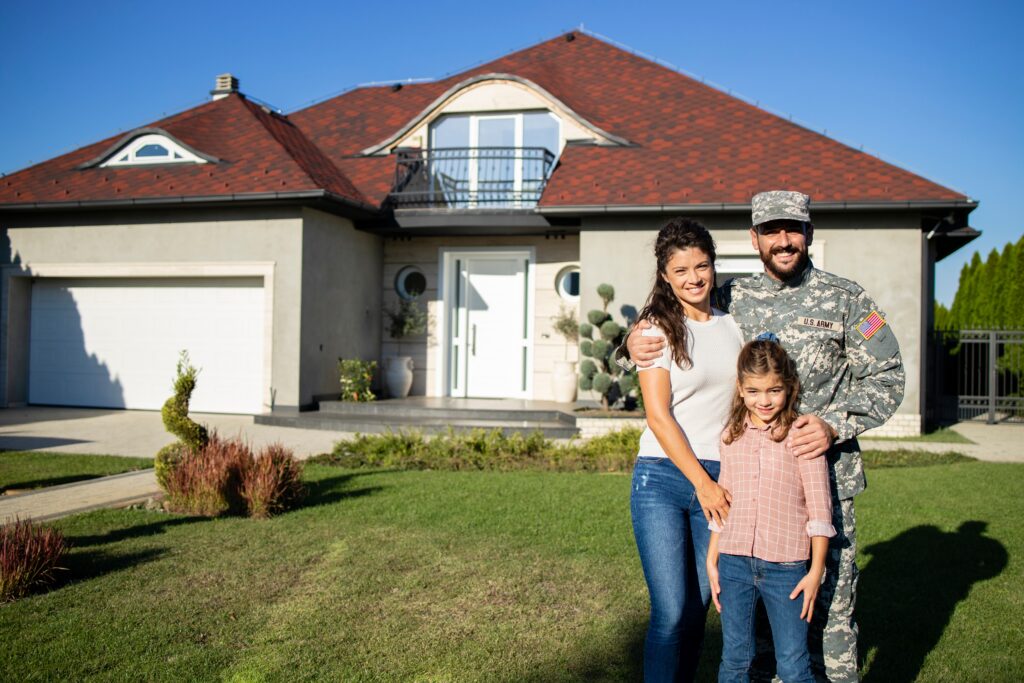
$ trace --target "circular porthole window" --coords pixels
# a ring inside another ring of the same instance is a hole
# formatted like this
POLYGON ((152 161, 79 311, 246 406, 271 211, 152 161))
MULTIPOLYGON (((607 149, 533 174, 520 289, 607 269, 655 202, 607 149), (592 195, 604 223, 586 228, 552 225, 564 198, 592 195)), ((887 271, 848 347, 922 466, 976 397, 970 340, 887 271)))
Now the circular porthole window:
POLYGON ((560 297, 565 300, 570 301, 576 301, 579 299, 580 285, 580 270, 578 265, 572 265, 564 268, 559 271, 556 277, 555 285, 560 297))
POLYGON ((395 280, 395 288, 400 297, 407 300, 415 299, 423 293, 426 289, 426 277, 420 269, 414 266, 406 266, 399 270, 395 280))

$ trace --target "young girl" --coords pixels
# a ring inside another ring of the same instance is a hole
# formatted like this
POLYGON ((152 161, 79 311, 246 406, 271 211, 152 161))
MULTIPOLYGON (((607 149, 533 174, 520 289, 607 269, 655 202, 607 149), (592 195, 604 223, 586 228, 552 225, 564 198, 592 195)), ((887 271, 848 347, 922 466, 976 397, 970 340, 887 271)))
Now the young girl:
POLYGON ((794 456, 785 439, 797 414, 795 408, 800 387, 795 366, 779 343, 760 339, 742 347, 737 364, 737 389, 728 424, 722 436, 720 485, 733 495, 728 521, 720 525, 713 521, 706 564, 714 603, 721 616, 724 644, 718 682, 749 681, 749 667, 754 654, 754 607, 759 596, 764 602, 771 626, 777 662, 777 673, 784 683, 813 683, 807 646, 807 628, 822 579, 829 538, 836 533, 831 523, 831 502, 826 458, 803 459, 794 456))

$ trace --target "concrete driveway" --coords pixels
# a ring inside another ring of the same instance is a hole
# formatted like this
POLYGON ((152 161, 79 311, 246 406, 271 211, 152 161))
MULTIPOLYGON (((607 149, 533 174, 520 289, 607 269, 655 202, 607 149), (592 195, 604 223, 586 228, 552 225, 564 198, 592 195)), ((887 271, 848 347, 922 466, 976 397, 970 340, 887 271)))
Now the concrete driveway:
MULTIPOLYGON (((0 409, 0 450, 43 450, 52 452, 153 457, 160 448, 174 440, 165 430, 158 411, 115 410, 32 406, 34 407, 0 409)), ((351 437, 350 433, 299 429, 254 424, 252 415, 190 414, 193 419, 214 429, 223 436, 241 436, 255 448, 279 441, 301 458, 330 451, 337 440, 351 437)))

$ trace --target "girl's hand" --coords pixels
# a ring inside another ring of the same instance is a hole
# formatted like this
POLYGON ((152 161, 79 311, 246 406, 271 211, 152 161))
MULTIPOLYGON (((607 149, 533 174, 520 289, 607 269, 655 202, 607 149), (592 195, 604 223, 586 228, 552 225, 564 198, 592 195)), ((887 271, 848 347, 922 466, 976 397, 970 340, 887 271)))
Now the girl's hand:
POLYGON ((711 597, 718 613, 720 614, 722 610, 719 597, 721 590, 719 582, 719 576, 717 568, 717 558, 709 554, 707 558, 706 565, 711 591, 711 597))
POLYGON ((803 604, 800 618, 810 623, 812 619, 813 607, 821 584, 822 576, 820 572, 816 572, 813 570, 806 574, 804 578, 800 581, 790 595, 790 599, 796 599, 799 594, 803 593, 803 604))
POLYGON ((706 519, 714 522, 720 527, 724 526, 732 500, 731 494, 709 478, 706 483, 696 488, 698 500, 706 519))

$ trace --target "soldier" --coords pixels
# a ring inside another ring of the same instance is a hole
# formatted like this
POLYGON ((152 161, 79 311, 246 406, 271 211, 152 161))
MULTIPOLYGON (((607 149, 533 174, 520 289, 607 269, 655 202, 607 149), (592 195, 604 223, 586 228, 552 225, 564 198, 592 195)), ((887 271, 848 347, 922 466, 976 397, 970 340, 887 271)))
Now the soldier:
MULTIPOLYGON (((808 195, 789 191, 769 191, 753 196, 751 239, 764 265, 764 273, 728 281, 720 292, 720 306, 732 314, 747 341, 772 334, 797 364, 802 388, 800 403, 801 417, 792 433, 794 451, 801 457, 815 457, 825 452, 828 458, 834 506, 833 523, 838 533, 830 542, 825 579, 819 594, 808 641, 815 674, 834 682, 857 681, 857 628, 853 614, 857 577, 854 497, 866 487, 857 434, 884 423, 895 412, 903 397, 905 378, 898 343, 882 312, 860 286, 851 281, 814 268, 807 251, 813 237, 808 195)), ((665 345, 662 337, 642 336, 634 332, 627 338, 626 351, 620 348, 620 364, 647 364, 665 345)))

